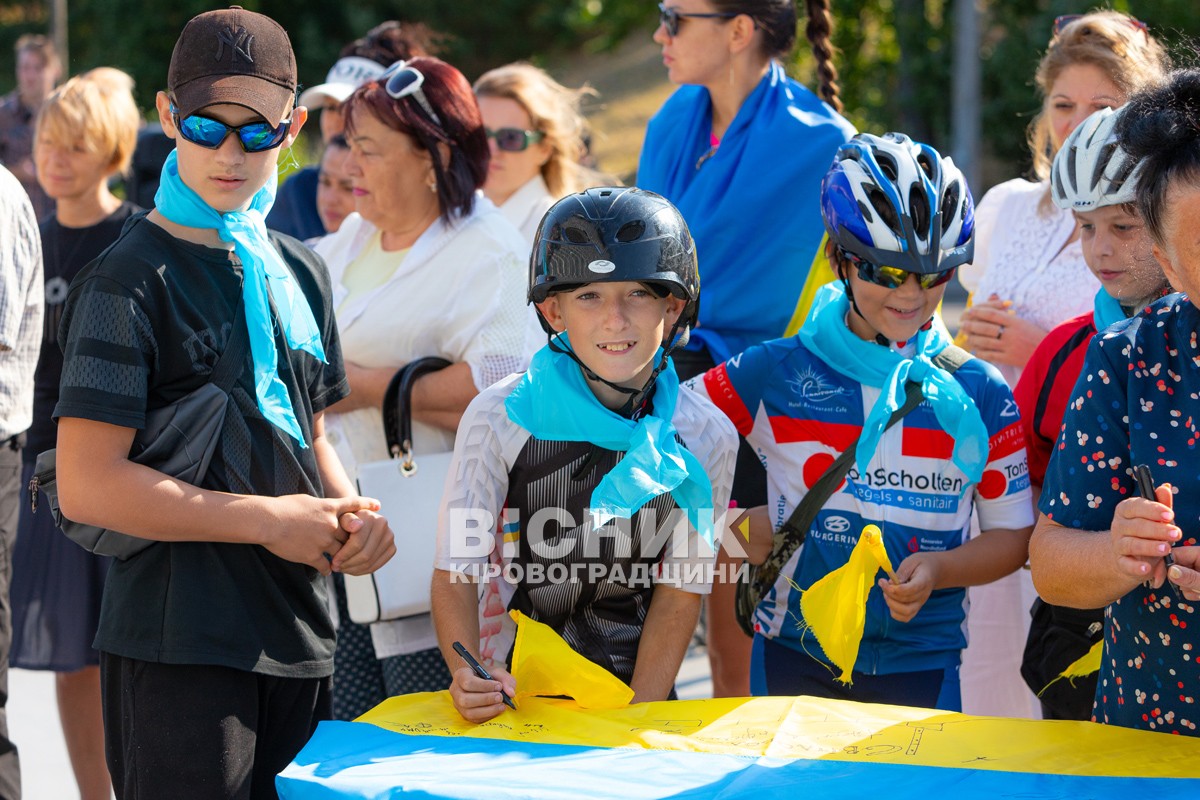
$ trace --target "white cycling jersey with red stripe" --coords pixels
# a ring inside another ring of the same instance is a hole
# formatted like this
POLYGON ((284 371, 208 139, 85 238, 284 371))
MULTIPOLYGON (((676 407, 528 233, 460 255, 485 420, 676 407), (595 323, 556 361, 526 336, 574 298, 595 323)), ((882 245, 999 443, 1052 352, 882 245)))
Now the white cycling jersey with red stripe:
MULTIPOLYGON (((972 358, 954 374, 977 405, 990 437, 988 461, 981 481, 975 485, 950 461, 954 440, 938 423, 931 405, 922 403, 885 434, 865 471, 854 469, 818 514, 803 545, 781 572, 780 579, 757 608, 755 630, 785 645, 821 656, 820 647, 804 625, 798 595, 822 576, 845 564, 862 528, 872 522, 881 528, 893 566, 917 551, 944 551, 961 545, 967 538, 973 506, 978 511, 981 530, 1023 528, 1034 523, 1020 415, 1008 387, 994 366, 972 358)), ((706 395, 731 418, 768 470, 768 507, 776 529, 782 525, 800 500, 838 456, 858 439, 864 419, 880 392, 838 373, 790 336, 754 347, 687 384, 706 395)), ((921 670, 957 664, 965 643, 966 590, 936 590, 913 620, 905 624, 892 620, 879 589, 870 592, 865 630, 856 670, 870 675, 921 670)))

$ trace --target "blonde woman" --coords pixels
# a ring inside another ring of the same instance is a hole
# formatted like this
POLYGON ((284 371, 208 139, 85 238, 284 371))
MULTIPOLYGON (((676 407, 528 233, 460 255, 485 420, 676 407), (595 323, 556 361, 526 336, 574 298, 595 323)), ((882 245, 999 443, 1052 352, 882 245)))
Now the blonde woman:
POLYGON ((543 70, 525 63, 514 63, 486 72, 475 84, 474 89, 489 142, 491 158, 484 193, 531 244, 544 212, 558 199, 586 188, 612 181, 580 164, 586 153, 584 120, 580 112, 580 99, 593 92, 588 88, 573 90, 561 85, 543 70))
MULTIPOLYGON (((47 97, 36 122, 33 151, 38 181, 57 209, 40 224, 44 258, 45 306, 43 341, 35 377, 34 417, 24 452, 25 483, 30 479, 38 452, 55 447, 56 428, 52 415, 57 399, 63 357, 56 337, 70 281, 116 238, 127 220, 140 209, 114 196, 107 186, 110 176, 128 171, 141 118, 132 96, 133 80, 120 70, 100 67, 70 80, 47 97)), ((68 751, 82 800, 110 797, 111 786, 104 758, 98 654, 92 647, 109 559, 93 555, 68 540, 55 527, 44 498, 38 513, 30 513, 29 503, 23 503, 14 554, 12 589, 13 641, 10 663, 15 668, 55 671, 59 714, 68 751)))
POLYGON ((997 365, 1012 387, 1026 362, 1048 330, 1067 319, 1089 311, 1099 285, 1084 263, 1078 229, 1072 214, 1055 208, 1049 198, 1049 168, 1060 145, 1079 123, 1099 109, 1121 107, 1133 92, 1163 79, 1167 60, 1163 49, 1142 22, 1120 12, 1100 11, 1088 14, 1063 16, 1056 19, 1049 45, 1034 77, 1043 99, 1042 109, 1030 127, 1029 138, 1036 181, 1016 179, 997 185, 984 196, 978 207, 975 264, 960 272, 960 280, 974 295, 975 304, 964 313, 960 326, 969 350, 997 365))
MULTIPOLYGON (((1052 327, 1091 310, 1099 284, 1085 264, 1077 224, 1071 212, 1057 209, 1050 200, 1048 176, 1055 153, 1078 124, 1099 109, 1121 107, 1134 92, 1163 79, 1167 60, 1163 49, 1141 21, 1113 10, 1060 17, 1054 23, 1051 40, 1034 77, 1044 101, 1028 133, 1037 181, 1015 179, 996 186, 983 197, 977 209, 975 263, 959 271, 960 280, 974 295, 974 305, 963 314, 959 325, 967 348, 998 367, 1010 386, 1014 386, 1030 356, 1052 327)), ((1029 610, 1036 597, 1028 569, 972 591, 968 647, 964 654, 961 674, 963 707, 965 713, 1039 718, 1042 709, 1018 674, 1030 621, 1029 610)))

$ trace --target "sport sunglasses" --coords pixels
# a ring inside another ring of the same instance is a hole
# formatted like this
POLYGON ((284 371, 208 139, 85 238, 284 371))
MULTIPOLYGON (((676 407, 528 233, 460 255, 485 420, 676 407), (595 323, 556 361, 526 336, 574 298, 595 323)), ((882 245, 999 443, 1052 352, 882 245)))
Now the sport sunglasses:
POLYGON ((407 65, 406 61, 397 61, 388 68, 378 79, 383 85, 388 95, 394 99, 399 100, 409 96, 414 99, 433 123, 439 128, 444 130, 443 124, 421 87, 426 77, 417 68, 407 65))
POLYGON ((740 13, 732 12, 698 13, 688 13, 680 12, 674 8, 667 7, 660 2, 658 6, 660 13, 660 24, 664 26, 668 35, 673 38, 678 35, 680 19, 705 18, 730 19, 737 17, 740 13))
POLYGON ((521 152, 525 150, 532 144, 540 142, 545 136, 544 132, 510 127, 495 129, 485 128, 486 137, 495 140, 497 147, 501 150, 509 152, 521 152))
POLYGON ((839 248, 843 257, 855 265, 859 276, 864 281, 889 289, 896 289, 903 285, 910 274, 914 275, 922 289, 931 289, 946 283, 954 276, 957 268, 951 268, 940 272, 923 274, 910 272, 897 267, 873 264, 843 249, 839 248))
POLYGON ((176 107, 171 103, 170 109, 176 128, 185 140, 202 147, 213 149, 219 148, 230 133, 235 133, 244 152, 253 153, 263 152, 279 147, 286 138, 291 124, 291 120, 284 120, 276 127, 267 122, 253 122, 237 126, 231 126, 219 121, 196 114, 181 119, 176 107))

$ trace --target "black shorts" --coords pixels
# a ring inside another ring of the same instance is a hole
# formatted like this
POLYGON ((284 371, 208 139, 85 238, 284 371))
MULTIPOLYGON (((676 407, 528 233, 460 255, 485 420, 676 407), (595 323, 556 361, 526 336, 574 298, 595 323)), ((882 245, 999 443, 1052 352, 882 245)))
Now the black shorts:
POLYGON ((277 797, 274 777, 288 765, 310 737, 319 721, 330 718, 330 679, 281 678, 212 665, 178 665, 147 662, 102 652, 100 658, 106 758, 118 800, 153 800, 157 798, 255 800, 277 797))

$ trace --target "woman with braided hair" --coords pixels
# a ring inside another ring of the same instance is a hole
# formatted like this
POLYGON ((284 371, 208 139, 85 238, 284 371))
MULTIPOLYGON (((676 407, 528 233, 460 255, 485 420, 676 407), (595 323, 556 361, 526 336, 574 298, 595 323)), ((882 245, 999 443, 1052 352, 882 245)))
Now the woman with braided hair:
MULTIPOLYGON (((796 332, 818 285, 832 278, 822 254, 824 230, 820 214, 820 182, 838 148, 856 132, 841 115, 830 38, 832 27, 828 0, 806 0, 806 33, 816 60, 820 97, 787 75, 784 68, 796 43, 798 21, 794 0, 663 0, 654 40, 661 45, 670 80, 681 85, 649 123, 639 165, 637 186, 665 195, 682 212, 696 240, 705 298, 691 341, 673 356, 681 378, 694 376, 759 342, 796 332)), ((737 626, 733 612, 733 585, 714 584, 707 619, 715 696, 737 696, 749 693, 749 640, 737 626)), ((765 503, 766 481, 759 459, 743 445, 733 497, 740 507, 765 503)))

